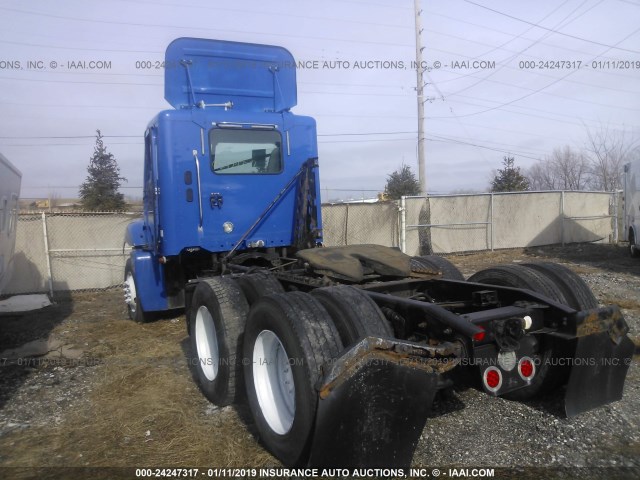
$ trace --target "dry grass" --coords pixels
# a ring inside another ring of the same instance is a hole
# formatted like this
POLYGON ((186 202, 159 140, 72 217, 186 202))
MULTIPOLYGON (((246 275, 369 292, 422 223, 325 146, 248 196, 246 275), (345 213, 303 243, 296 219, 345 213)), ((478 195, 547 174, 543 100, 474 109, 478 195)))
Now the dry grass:
MULTIPOLYGON (((76 300, 72 319, 79 319, 73 340, 80 345, 87 343, 85 355, 91 358, 99 358, 101 363, 95 368, 92 392, 80 408, 65 413, 62 423, 53 427, 32 427, 0 438, 0 449, 9 448, 12 453, 5 466, 219 466, 254 466, 277 465, 277 461, 260 447, 235 409, 229 408, 213 411, 213 406, 200 394, 191 377, 183 348, 186 342, 184 319, 162 320, 146 325, 139 325, 113 315, 120 307, 97 305, 89 299, 76 300), (88 309, 93 309, 91 321, 82 320, 88 309)), ((69 328, 63 324, 58 329, 69 328)))
POLYGON ((640 311, 640 301, 635 299, 626 298, 622 298, 615 296, 605 295, 601 297, 601 302, 605 305, 610 305, 614 304, 618 306, 623 309, 636 310, 640 311))

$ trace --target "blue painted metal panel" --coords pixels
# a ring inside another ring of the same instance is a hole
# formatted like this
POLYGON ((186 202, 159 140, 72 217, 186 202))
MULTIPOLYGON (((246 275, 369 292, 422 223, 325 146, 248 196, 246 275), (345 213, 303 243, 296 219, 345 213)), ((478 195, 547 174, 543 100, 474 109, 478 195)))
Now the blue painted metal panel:
POLYGON ((165 310, 169 309, 166 292, 164 286, 164 276, 162 268, 157 259, 151 252, 140 250, 132 250, 131 255, 133 272, 136 286, 136 292, 141 302, 143 310, 148 312, 165 310))
POLYGON ((295 62, 291 53, 282 47, 194 38, 180 38, 175 40, 168 46, 165 56, 165 98, 175 109, 194 107, 199 103, 208 104, 221 104, 232 101, 234 110, 260 112, 270 111, 281 112, 294 107, 297 102, 295 62))
POLYGON ((144 220, 141 219, 130 223, 127 226, 125 234, 125 242, 135 248, 141 248, 147 246, 147 240, 145 236, 145 231, 144 220))
MULTIPOLYGON (((293 115, 289 113, 275 114, 230 111, 207 109, 199 110, 174 110, 162 112, 157 118, 158 132, 158 182, 160 189, 156 219, 159 223, 161 241, 158 253, 164 255, 177 255, 186 247, 200 247, 213 252, 229 251, 301 167, 307 159, 317 157, 315 122, 312 118, 293 115), (284 168, 280 174, 219 174, 212 170, 209 137, 214 122, 245 124, 257 123, 274 125, 281 138, 281 149, 284 168), (199 211, 197 174, 193 150, 196 150, 200 164, 200 195, 203 211, 203 225, 199 229, 199 211), (220 194, 224 200, 219 208, 211 204, 211 194, 220 194), (222 226, 227 221, 234 225, 233 233, 225 233, 222 226), (201 135, 204 135, 204 156, 202 152, 201 135), (187 183, 187 177, 191 177, 191 183, 187 183)), ((295 187, 282 198, 280 202, 239 249, 246 249, 248 243, 261 240, 268 246, 290 246, 293 242, 293 233, 295 201, 295 187)))

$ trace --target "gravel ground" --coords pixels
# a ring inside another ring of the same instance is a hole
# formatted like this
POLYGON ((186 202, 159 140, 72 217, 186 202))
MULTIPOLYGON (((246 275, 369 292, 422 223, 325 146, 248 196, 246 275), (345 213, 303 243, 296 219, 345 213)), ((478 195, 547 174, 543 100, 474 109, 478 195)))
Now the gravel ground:
MULTIPOLYGON (((253 426, 244 407, 217 409, 208 403, 194 386, 185 361, 186 335, 183 317, 166 318, 144 326, 125 320, 120 291, 113 290, 95 293, 77 293, 41 311, 22 316, 0 318, 0 351, 2 380, 0 384, 0 467, 54 466, 195 466, 279 466, 278 462, 261 448, 253 436, 253 426), (33 356, 27 358, 19 348, 28 343, 33 356)), ((557 398, 546 398, 526 404, 490 397, 474 389, 460 389, 435 404, 414 458, 415 466, 496 467, 548 466, 569 467, 640 467, 640 378, 637 354, 629 371, 623 400, 571 419, 556 416, 561 408, 557 398)), ((484 267, 495 264, 539 260, 562 262, 583 277, 602 304, 617 303, 622 307, 636 345, 640 345, 640 262, 628 258, 623 248, 589 245, 578 247, 552 247, 448 257, 467 276, 484 267)))

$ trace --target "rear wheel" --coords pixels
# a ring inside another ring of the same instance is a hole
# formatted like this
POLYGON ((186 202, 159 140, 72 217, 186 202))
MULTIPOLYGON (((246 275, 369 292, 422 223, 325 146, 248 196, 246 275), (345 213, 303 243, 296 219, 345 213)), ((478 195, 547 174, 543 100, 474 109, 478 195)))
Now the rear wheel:
POLYGON ((429 255, 427 256, 411 257, 411 271, 418 273, 423 273, 439 272, 442 278, 447 279, 464 281, 464 277, 458 268, 445 258, 434 255, 429 255))
POLYGON ((260 297, 267 295, 285 292, 282 286, 274 276, 266 272, 259 272, 240 276, 236 280, 243 292, 250 306, 254 304, 260 297))
POLYGON ((350 346, 356 343, 361 339, 368 336, 381 337, 393 337, 393 330, 383 313, 371 298, 359 289, 351 286, 333 286, 314 290, 311 294, 323 305, 331 317, 344 347, 350 346))
POLYGON ((240 361, 241 355, 242 337, 249 307, 239 287, 230 279, 221 277, 202 280, 195 289, 191 305, 190 322, 191 356, 190 363, 203 394, 214 404, 222 406, 233 403, 241 387, 242 366, 240 361))
POLYGON ((267 448, 287 466, 305 464, 316 413, 318 397, 315 387, 324 374, 323 369, 333 359, 337 357, 342 348, 338 334, 327 312, 314 297, 301 292, 264 296, 253 306, 249 315, 244 341, 244 375, 249 405, 261 438, 267 448))
POLYGON ((547 262, 524 264, 525 267, 532 269, 545 276, 555 284, 562 292, 566 300, 567 305, 577 310, 582 310, 596 308, 598 307, 598 302, 587 284, 575 273, 563 265, 547 262))
POLYGON ((477 272, 467 280, 470 282, 489 284, 530 290, 544 295, 555 301, 566 304, 566 299, 563 293, 554 283, 545 276, 533 270, 520 265, 500 265, 477 272))
POLYGON ((135 278, 133 272, 131 259, 127 259, 125 267, 124 282, 124 291, 125 301, 129 318, 138 323, 145 323, 151 320, 152 318, 151 314, 143 310, 136 286, 135 278))
MULTIPOLYGON (((502 265, 483 270, 471 276, 467 281, 516 288, 527 289, 544 295, 560 303, 566 304, 566 299, 563 293, 553 281, 536 271, 521 265, 502 265)), ((530 384, 518 390, 508 393, 503 397, 514 400, 527 400, 558 385, 561 379, 558 371, 551 368, 553 352, 549 346, 539 345, 538 351, 534 356, 534 360, 537 365, 537 372, 530 384)))

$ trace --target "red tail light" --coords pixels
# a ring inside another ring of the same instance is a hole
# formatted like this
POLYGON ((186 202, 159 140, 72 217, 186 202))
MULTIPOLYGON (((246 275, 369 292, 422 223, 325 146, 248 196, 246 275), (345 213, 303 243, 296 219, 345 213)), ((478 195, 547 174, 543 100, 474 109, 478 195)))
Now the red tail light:
POLYGON ((535 373, 535 364, 531 358, 527 357, 520 358, 518 365, 518 371, 522 379, 529 381, 534 377, 535 373))
MULTIPOLYGON (((485 337, 485 333, 486 333, 483 328, 482 331, 480 331, 474 334, 473 336, 473 340, 476 341, 482 341, 485 337)), ((483 327, 478 327, 481 328, 483 327)))
POLYGON ((497 392, 502 385, 502 374, 500 370, 496 367, 491 366, 485 370, 483 376, 483 380, 485 388, 491 392, 497 392))

